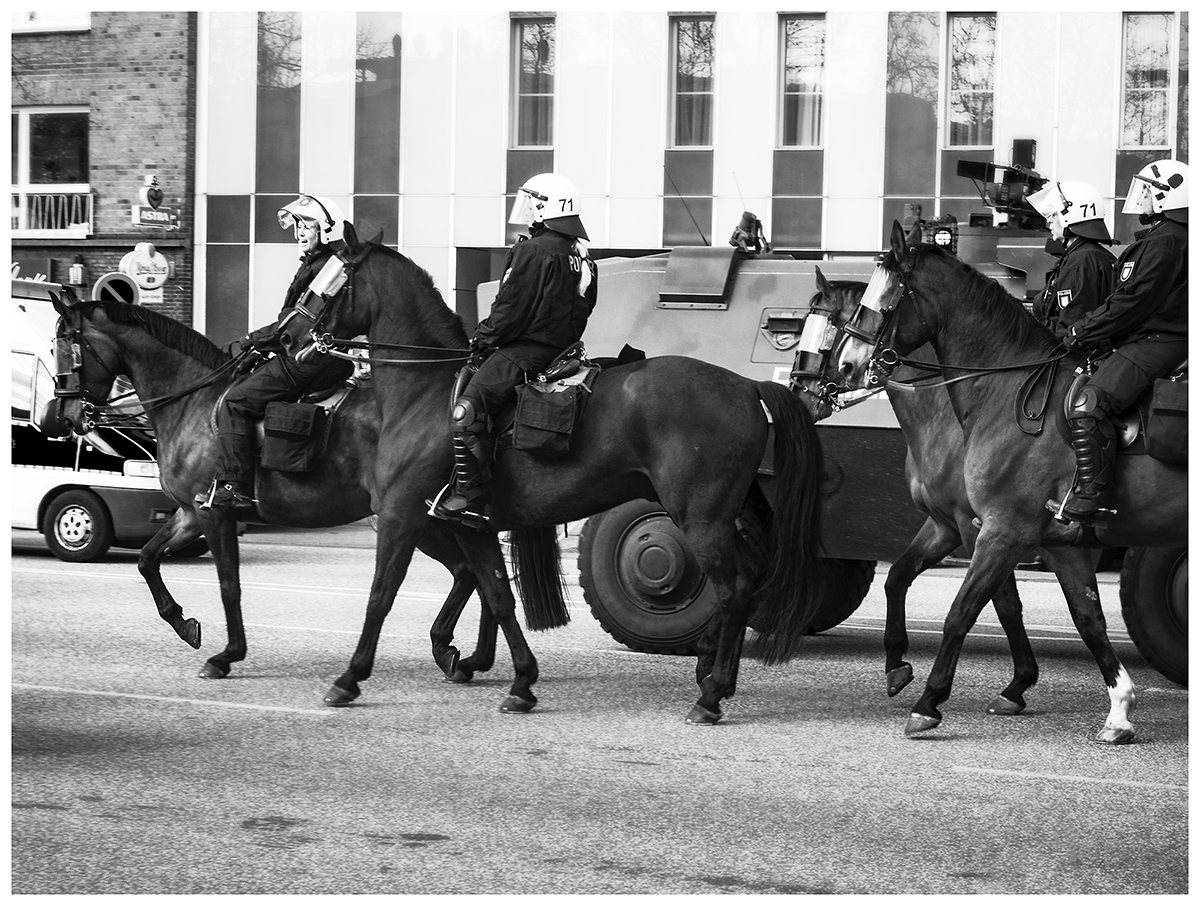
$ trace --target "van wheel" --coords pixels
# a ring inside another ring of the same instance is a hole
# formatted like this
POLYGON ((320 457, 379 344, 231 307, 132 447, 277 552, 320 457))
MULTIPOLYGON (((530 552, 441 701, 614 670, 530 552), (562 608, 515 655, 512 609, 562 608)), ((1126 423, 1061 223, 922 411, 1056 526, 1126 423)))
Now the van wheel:
POLYGON ((113 542, 113 527, 111 518, 102 500, 94 492, 83 490, 70 490, 58 495, 49 505, 45 514, 43 533, 52 553, 60 559, 69 562, 92 562, 104 557, 113 542))

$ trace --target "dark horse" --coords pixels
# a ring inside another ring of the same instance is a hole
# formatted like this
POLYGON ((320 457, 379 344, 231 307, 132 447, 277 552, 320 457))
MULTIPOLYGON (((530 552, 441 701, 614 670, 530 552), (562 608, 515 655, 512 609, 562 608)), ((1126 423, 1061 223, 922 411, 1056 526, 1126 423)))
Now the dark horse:
MULTIPOLYGON (((76 373, 83 395, 64 397, 63 419, 71 429, 84 430, 83 403, 107 401, 116 374, 130 376, 156 433, 163 490, 181 506, 141 551, 138 564, 161 615, 193 649, 201 646, 201 623, 185 615, 162 581, 162 559, 204 535, 214 555, 229 635, 225 649, 207 660, 199 675, 219 679, 229 674, 233 662, 244 660, 247 648, 241 609, 237 518, 219 509, 196 511, 193 497, 210 482, 217 447, 210 421, 217 398, 229 384, 233 359, 210 341, 179 322, 148 309, 123 303, 75 302, 73 295, 53 301, 60 318, 57 343, 76 346, 75 362, 59 368, 76 373)), ((258 469, 256 492, 259 502, 256 521, 298 527, 342 525, 371 515, 379 423, 370 381, 353 391, 337 413, 322 461, 313 471, 301 474, 258 469)), ((419 528, 419 549, 446 566, 453 576, 453 587, 431 631, 435 659, 450 678, 460 682, 491 667, 497 628, 486 605, 480 620, 477 652, 461 661, 450 642, 453 627, 478 582, 453 530, 432 518, 419 528)))
POLYGON ((1080 356, 1067 356, 1051 332, 1035 322, 1017 299, 946 251, 932 245, 914 245, 897 223, 892 228, 891 249, 880 264, 878 292, 867 291, 853 319, 861 328, 844 335, 834 347, 827 377, 841 386, 864 388, 877 381, 876 370, 930 342, 946 377, 948 394, 962 428, 965 448, 964 471, 968 500, 981 525, 971 563, 946 621, 942 642, 925 690, 908 721, 907 733, 934 729, 943 719, 937 706, 948 698, 963 640, 989 598, 1021 559, 1040 547, 1056 573, 1079 633, 1096 659, 1110 696, 1110 712, 1096 740, 1106 743, 1127 743, 1135 733, 1130 717, 1135 701, 1134 685, 1109 642, 1089 546, 1186 546, 1187 528, 1186 466, 1163 463, 1143 454, 1118 457, 1113 513, 1085 528, 1060 525, 1046 509, 1046 500, 1061 499, 1073 481, 1076 460, 1065 438, 1062 406, 1080 356), (1018 421, 1018 400, 1039 399, 1045 393, 1045 430, 1035 431, 1018 421), (862 324, 874 324, 874 335, 861 329, 862 324))
MULTIPOLYGON (((491 529, 512 531, 517 584, 528 609, 559 612, 566 622, 555 527, 639 498, 658 500, 679 526, 717 594, 720 614, 700 644, 696 675, 701 695, 687 719, 708 724, 721 718, 720 701, 734 694, 747 620, 756 607, 764 660, 783 660, 793 652, 830 583, 819 551, 821 451, 810 414, 782 385, 752 381, 721 368, 685 357, 662 357, 606 369, 595 380, 569 453, 552 462, 499 445, 491 483, 491 529), (764 408, 769 411, 775 435, 775 471, 761 544, 748 542, 737 525, 741 512, 767 503, 756 477, 772 428, 764 408)), ((368 335, 381 422, 380 449, 388 451, 397 489, 379 510, 380 555, 368 610, 368 629, 342 685, 365 677, 379 628, 404 575, 416 527, 424 523, 429 499, 445 484, 453 463, 447 413, 458 365, 429 363, 442 350, 467 350, 467 336, 460 319, 446 306, 428 274, 404 256, 385 247, 370 245, 358 249, 348 289, 310 313, 315 321, 290 323, 283 339, 302 355, 317 333, 326 345, 339 343, 331 338, 368 335)))
MULTIPOLYGON (((916 389, 907 382, 930 375, 930 371, 919 366, 901 366, 884 387, 908 446, 905 471, 914 504, 928 517, 902 554, 893 563, 885 580, 886 612, 884 639, 887 695, 895 696, 913 680, 913 668, 904 658, 907 651, 906 596, 916 577, 960 547, 972 552, 979 531, 968 499, 963 469, 965 452, 962 431, 945 388, 938 385, 916 389)), ((1014 668, 1011 683, 988 705, 987 712, 1000 715, 1020 714, 1026 707, 1024 693, 1037 681, 1038 667, 1022 618, 1023 609, 1014 574, 1010 572, 997 588, 992 601, 1010 645, 1014 668)), ((812 309, 830 313, 830 322, 839 326, 855 313, 868 284, 860 281, 830 281, 816 268, 818 291, 811 304, 812 309)), ((932 352, 924 360, 933 362, 932 352)))

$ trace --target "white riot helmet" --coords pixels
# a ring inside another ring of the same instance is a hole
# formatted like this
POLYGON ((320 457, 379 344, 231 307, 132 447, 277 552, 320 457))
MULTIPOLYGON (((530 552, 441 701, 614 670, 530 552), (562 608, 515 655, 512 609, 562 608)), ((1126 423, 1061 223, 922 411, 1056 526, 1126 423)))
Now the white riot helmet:
POLYGON ((1132 178, 1121 213, 1153 216, 1176 210, 1186 210, 1188 206, 1188 165, 1175 160, 1166 159, 1149 164, 1132 178))
POLYGON ((1029 197, 1029 202, 1045 219, 1055 239, 1062 241, 1067 231, 1074 235, 1106 243, 1113 241, 1106 225, 1105 218, 1107 207, 1105 200, 1095 188, 1088 183, 1077 181, 1051 182, 1029 197))
POLYGON ((339 206, 326 198, 310 195, 302 195, 297 199, 278 211, 278 219, 282 229, 298 228, 300 221, 316 225, 320 243, 327 244, 343 238, 343 215, 339 206))
POLYGON ((517 192, 509 218, 510 223, 528 226, 542 222, 549 228, 561 233, 585 240, 589 238, 580 218, 581 206, 575 186, 571 180, 554 173, 545 173, 529 178, 517 192))

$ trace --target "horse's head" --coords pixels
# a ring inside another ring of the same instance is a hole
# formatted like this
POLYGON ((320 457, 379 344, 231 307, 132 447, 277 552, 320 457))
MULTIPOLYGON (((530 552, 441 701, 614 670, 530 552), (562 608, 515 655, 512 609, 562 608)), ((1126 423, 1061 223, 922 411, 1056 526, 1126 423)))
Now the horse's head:
POLYGON ((51 292, 51 301, 59 317, 55 338, 55 387, 56 405, 55 420, 61 428, 81 435, 86 434, 95 428, 94 412, 105 404, 118 374, 122 373, 118 350, 108 339, 94 330, 87 310, 91 303, 79 300, 71 288, 67 286, 62 297, 51 292))
POLYGON ((366 333, 371 317, 361 299, 356 297, 356 282, 366 290, 369 281, 356 280, 357 272, 370 252, 370 246, 348 245, 341 253, 331 258, 312 281, 303 296, 280 324, 278 335, 283 347, 302 362, 318 350, 324 342, 335 337, 350 337, 366 333))

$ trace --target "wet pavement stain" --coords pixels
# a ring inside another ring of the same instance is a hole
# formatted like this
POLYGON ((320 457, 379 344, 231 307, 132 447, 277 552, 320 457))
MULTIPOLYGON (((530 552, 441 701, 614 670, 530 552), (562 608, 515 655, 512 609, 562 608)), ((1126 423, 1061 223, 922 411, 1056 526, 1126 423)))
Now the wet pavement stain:
POLYGON ((261 833, 254 841, 255 845, 278 849, 292 849, 316 842, 314 838, 290 832, 295 828, 310 823, 306 820, 277 816, 264 816, 247 819, 241 823, 241 828, 261 833))
POLYGON ((47 803, 29 802, 12 802, 12 810, 39 810, 62 811, 70 810, 67 806, 47 803))

